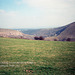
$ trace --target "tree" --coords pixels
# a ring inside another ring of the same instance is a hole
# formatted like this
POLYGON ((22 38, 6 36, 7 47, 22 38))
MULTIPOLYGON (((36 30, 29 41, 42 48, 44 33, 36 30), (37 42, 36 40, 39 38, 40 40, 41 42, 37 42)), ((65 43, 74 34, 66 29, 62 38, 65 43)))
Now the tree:
POLYGON ((39 40, 43 40, 45 39, 41 36, 40 35, 39 40))
POLYGON ((37 40, 43 40, 45 39, 41 36, 39 37, 35 36, 34 39, 37 40))
POLYGON ((70 41, 72 39, 68 38, 67 37, 66 41, 70 41))
POLYGON ((35 40, 39 40, 39 37, 35 36, 34 38, 35 40))
POLYGON ((54 39, 54 41, 57 41, 57 39, 54 39))

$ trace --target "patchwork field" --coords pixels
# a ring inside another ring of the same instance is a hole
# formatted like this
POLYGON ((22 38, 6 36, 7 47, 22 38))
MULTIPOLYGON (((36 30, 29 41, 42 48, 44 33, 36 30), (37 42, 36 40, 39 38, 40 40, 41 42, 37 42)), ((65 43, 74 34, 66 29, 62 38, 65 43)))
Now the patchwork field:
POLYGON ((0 38, 0 75, 73 75, 75 74, 74 69, 75 71, 75 42, 69 42, 53 41, 40 41, 32 40, 18 39, 4 38, 0 38))

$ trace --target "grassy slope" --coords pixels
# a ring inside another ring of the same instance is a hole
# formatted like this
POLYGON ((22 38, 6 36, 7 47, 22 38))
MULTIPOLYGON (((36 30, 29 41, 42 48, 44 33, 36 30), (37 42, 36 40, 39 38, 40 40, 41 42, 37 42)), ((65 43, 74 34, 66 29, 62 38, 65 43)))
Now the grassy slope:
POLYGON ((0 75, 4 74, 7 75, 15 75, 13 74, 20 75, 71 75, 75 74, 74 72, 75 68, 74 62, 75 60, 74 61, 75 55, 74 55, 75 53, 75 42, 64 42, 52 41, 54 42, 50 41, 38 41, 19 39, 14 39, 4 38, 0 38, 0 75))

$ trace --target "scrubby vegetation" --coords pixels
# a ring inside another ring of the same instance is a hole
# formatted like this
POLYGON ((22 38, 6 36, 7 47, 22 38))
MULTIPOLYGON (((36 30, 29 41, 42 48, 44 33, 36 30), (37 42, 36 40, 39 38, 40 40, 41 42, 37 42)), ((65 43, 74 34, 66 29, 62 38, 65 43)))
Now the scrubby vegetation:
POLYGON ((68 42, 52 41, 47 41, 31 40, 20 39, 4 38, 0 38, 0 75, 74 75, 75 73, 75 61, 74 63, 75 59, 74 59, 75 57, 75 42, 68 42))
POLYGON ((44 40, 44 37, 42 36, 39 37, 35 36, 34 39, 37 40, 44 40))

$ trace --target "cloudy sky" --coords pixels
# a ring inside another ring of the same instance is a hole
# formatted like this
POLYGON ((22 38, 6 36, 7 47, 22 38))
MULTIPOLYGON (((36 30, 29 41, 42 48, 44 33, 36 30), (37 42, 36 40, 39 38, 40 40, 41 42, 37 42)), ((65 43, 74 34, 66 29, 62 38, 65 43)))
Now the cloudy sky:
POLYGON ((68 24, 72 22, 75 22, 75 0, 0 0, 0 28, 50 28, 62 26, 68 24))

